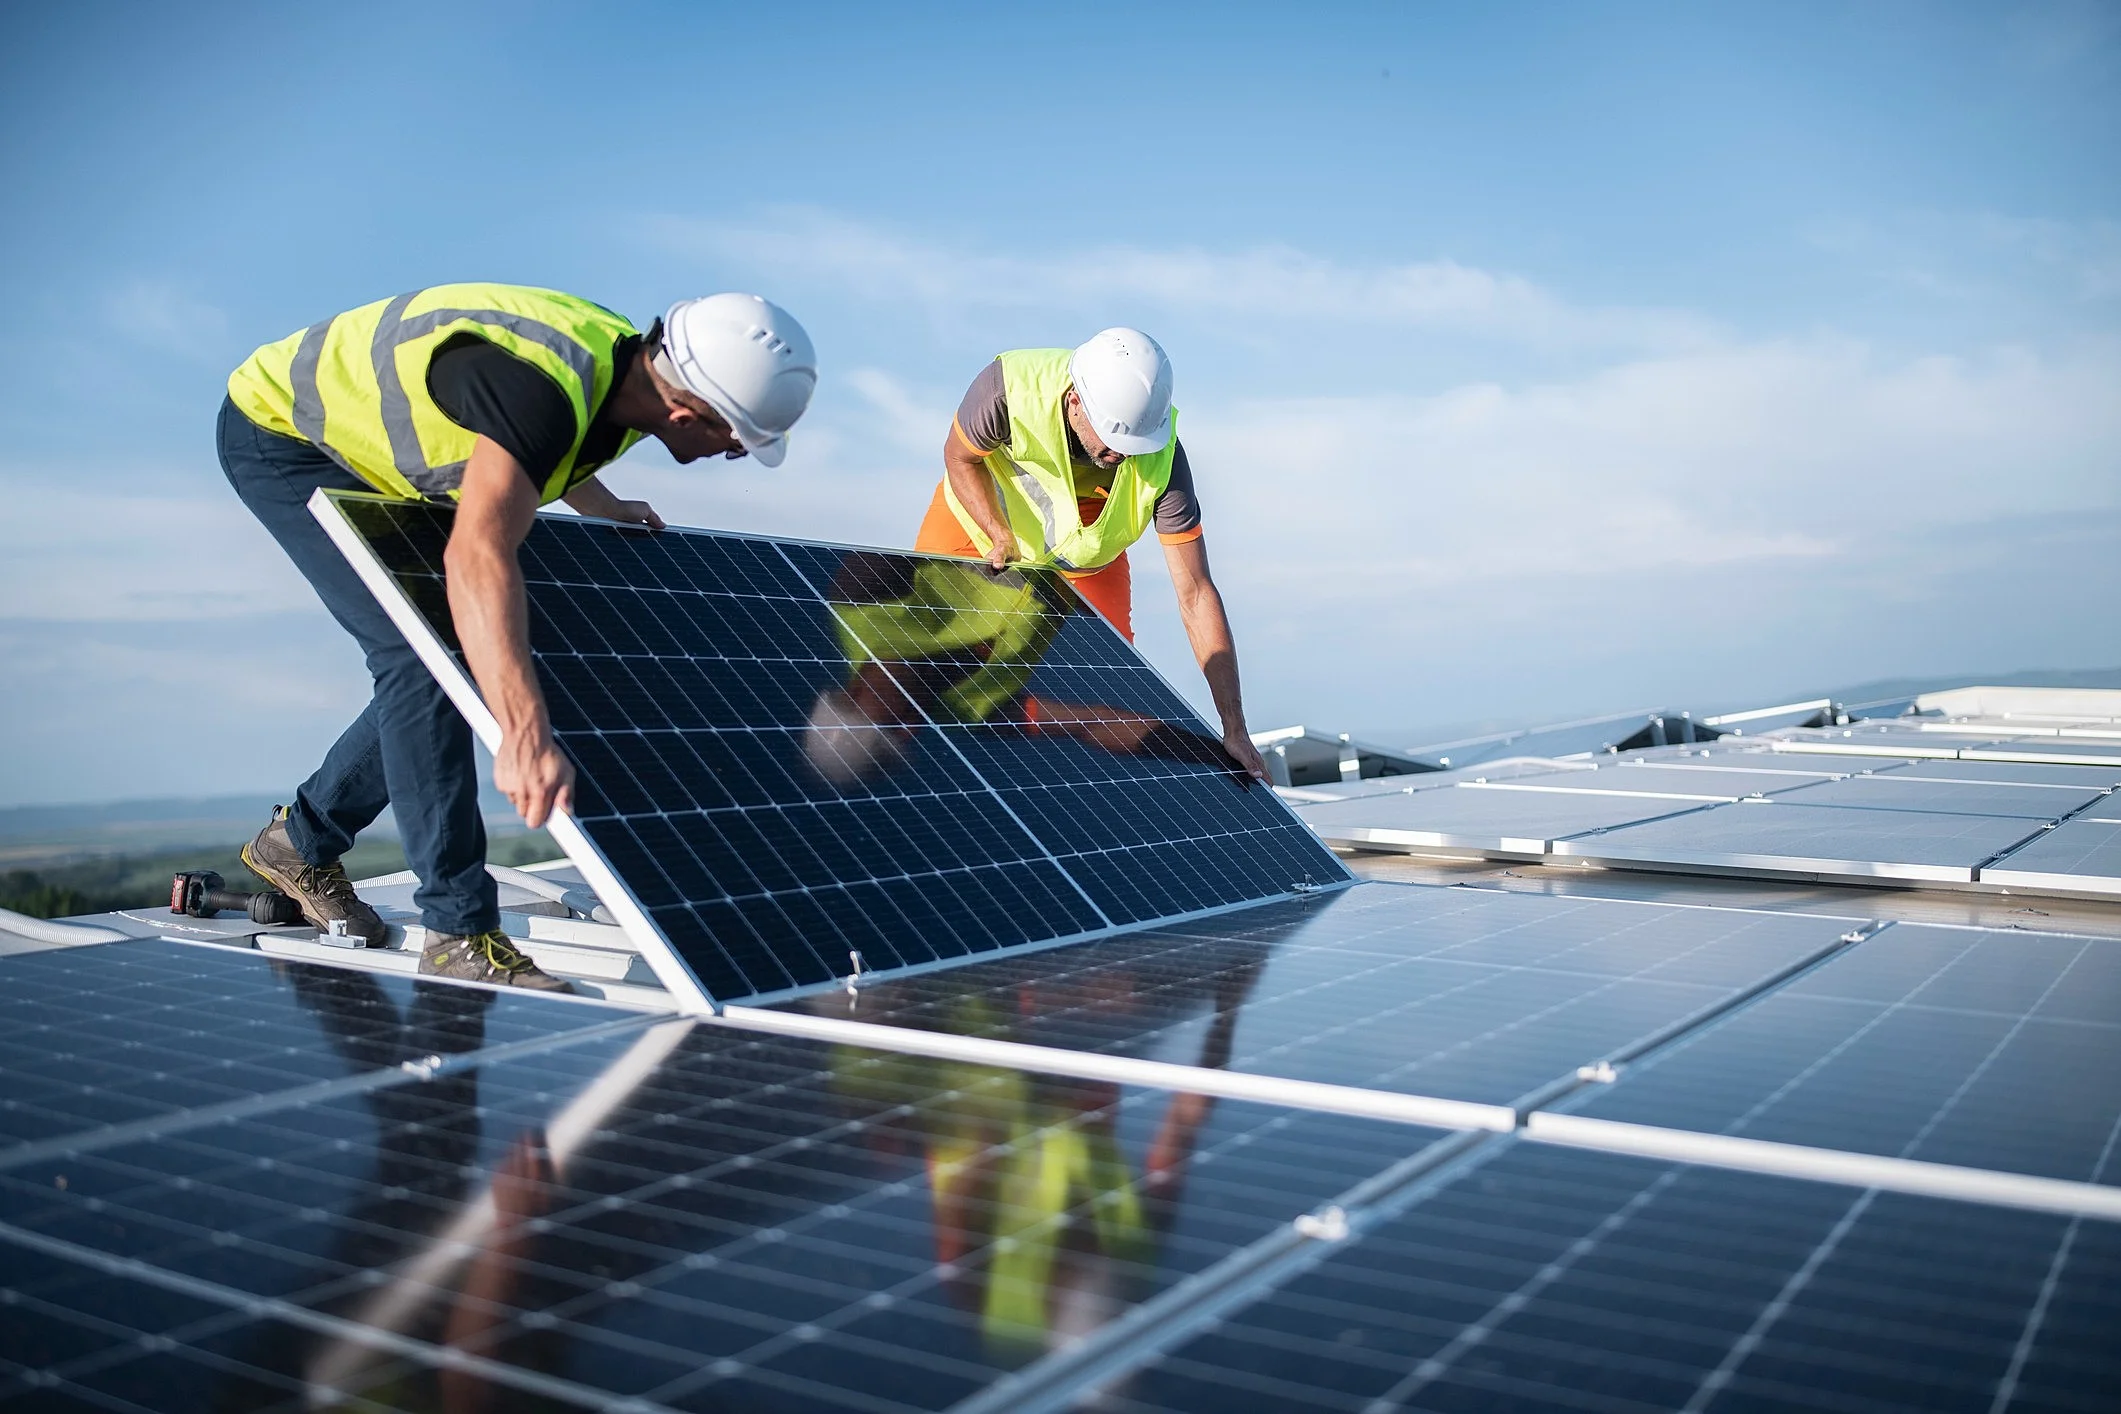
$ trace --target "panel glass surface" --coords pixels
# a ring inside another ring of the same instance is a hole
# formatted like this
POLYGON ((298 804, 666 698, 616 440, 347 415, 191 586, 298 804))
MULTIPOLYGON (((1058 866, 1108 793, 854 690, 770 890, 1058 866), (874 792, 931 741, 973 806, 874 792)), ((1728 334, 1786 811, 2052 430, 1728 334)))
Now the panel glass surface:
POLYGON ((1716 808, 1692 802, 1603 795, 1521 791, 1461 785, 1453 788, 1297 806, 1298 815, 1325 839, 1427 847, 1482 849, 1519 853, 1544 853, 1551 841, 1596 829, 1609 828, 1690 810, 1716 808))
MULTIPOLYGON (((1281 894, 1295 884, 1341 882, 1346 872, 1266 788, 1245 788, 1217 739, 1054 573, 991 575, 978 565, 898 554, 829 550, 684 530, 652 535, 595 522, 540 517, 521 550, 533 654, 560 743, 579 768, 575 815, 585 832, 712 996, 736 997, 816 984, 853 972, 925 963, 1281 894)), ((440 577, 449 510, 349 497, 337 503, 437 636, 454 648, 440 577)))
POLYGON ((2039 836, 1981 871, 1982 881, 2005 886, 2076 888, 2099 892, 2121 892, 2121 821, 2082 818, 2064 823, 2039 836))
POLYGON ((1378 883, 1362 885, 1314 902, 1282 904, 1013 958, 988 960, 785 1004, 805 1013, 1483 1103, 1507 1104, 1833 945, 1855 920, 1378 883))
POLYGON ((1896 773, 1914 778, 2076 786, 2104 789, 2121 785, 2121 764, 2112 767, 2098 766, 2057 765, 2033 762, 1951 760, 1918 762, 1896 773))
POLYGON ((2121 1225, 1519 1145, 1107 1389, 1096 1408, 1123 1411, 1275 1411, 1609 1411, 1841 1411, 1845 1414, 1903 1414, 1904 1410, 2099 1410, 2121 1406, 2121 1359, 2110 1336, 2121 1318, 2121 1225))
POLYGON ((2076 1180, 2093 1179, 2121 1123, 2121 941, 1903 923, 1887 928, 1803 977, 1623 1072, 1619 1081, 1569 1108, 1597 1117, 2076 1180))
POLYGON ((1840 751, 1774 750, 1758 746, 1725 749, 1713 747, 1699 753, 1713 765, 1764 770, 1800 770, 1807 773, 1843 775, 1892 769, 1910 764, 1910 759, 1877 754, 1858 755, 1840 751))
POLYGON ((9 1147, 254 1097, 420 1059, 565 1034, 632 1014, 615 1008, 430 983, 365 971, 265 958, 217 948, 148 940, 70 948, 0 958, 0 1165, 9 1147))
POLYGON ((1668 793, 1731 801, 1751 796, 1782 795, 1803 790, 1830 778, 1825 776, 1735 769, 1718 769, 1708 765, 1627 763, 1586 770, 1564 771, 1515 778, 1510 784, 1618 793, 1668 793))
MULTIPOLYGON (((436 1079, 267 1112, 229 1124, 0 1175, 0 1270, 29 1239, 67 1244, 59 1256, 139 1258, 135 1280, 181 1279, 283 1324, 256 1332, 263 1350, 231 1353, 251 1368, 297 1369, 329 1389, 380 1389, 391 1357, 287 1324, 295 1312, 319 1313, 495 1362, 504 1407, 536 1407, 537 1381, 682 1410, 939 1409, 1239 1250, 1442 1136, 1420 1129, 743 1033, 680 1020, 436 1079)), ((424 1372, 411 1370, 403 1408, 453 1408, 424 1372)), ((144 1319, 115 1303, 102 1313, 119 1326, 144 1330, 144 1319)), ((71 1349, 55 1351, 57 1377, 80 1380, 71 1349)))
POLYGON ((1695 815, 1617 828, 1599 836, 1560 843, 1555 853, 1599 859, 1889 877, 1933 878, 1944 881, 1971 881, 1975 867, 2027 839, 2039 828, 2038 821, 1925 812, 1828 807, 1776 801, 1719 806, 1695 815))
POLYGON ((2097 789, 1968 781, 1941 781, 1897 772, 1859 776, 1822 784, 1793 799, 1795 803, 1874 809, 1908 810, 2043 820, 2056 819, 2097 799, 2097 789))

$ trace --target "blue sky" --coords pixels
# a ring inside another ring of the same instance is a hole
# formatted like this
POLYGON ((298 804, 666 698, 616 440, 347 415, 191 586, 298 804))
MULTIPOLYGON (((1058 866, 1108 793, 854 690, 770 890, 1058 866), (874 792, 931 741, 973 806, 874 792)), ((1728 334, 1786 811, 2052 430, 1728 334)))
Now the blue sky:
MULTIPOLYGON (((1664 703, 1714 709, 1890 675, 2121 665, 2121 7, 2041 5, 1012 6, 54 6, 14 17, 0 64, 1 293, 13 315, 0 349, 0 728, 0 804, 291 787, 365 696, 358 656, 226 490, 210 438, 224 375, 253 346, 339 309, 430 282, 491 278, 568 288, 647 320, 677 296, 754 288, 797 311, 819 343, 825 382, 783 470, 676 468, 650 447, 606 477, 688 523, 903 545, 926 504, 955 397, 992 352, 1138 323, 1170 348, 1216 567, 1236 619, 1253 722, 1403 732, 1664 703)), ((1153 548, 1136 555, 1141 640, 1184 688, 1197 686, 1153 548)))

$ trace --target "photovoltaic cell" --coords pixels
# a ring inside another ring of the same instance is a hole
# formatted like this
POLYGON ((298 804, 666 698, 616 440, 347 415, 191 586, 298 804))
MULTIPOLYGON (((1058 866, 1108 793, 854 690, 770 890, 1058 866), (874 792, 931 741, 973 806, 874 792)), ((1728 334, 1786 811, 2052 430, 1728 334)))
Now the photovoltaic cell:
POLYGON ((364 971, 266 959, 217 948, 139 940, 0 958, 0 1165, 10 1147, 252 1098, 440 1054, 456 1054, 567 1033, 627 1016, 618 1009, 421 982, 364 971))
POLYGON ((31 1267, 40 1316, 65 1328, 92 1318, 115 1329, 43 1341, 34 1352, 44 1379, 95 1389, 121 1376, 126 1359, 218 1356, 248 1377, 295 1369, 317 1387, 378 1393, 398 1407, 445 1407, 423 1355, 443 1346, 494 1364, 504 1408, 547 1385, 596 1408, 630 1396, 680 1410, 940 1409, 1236 1252, 1440 1137, 1432 1131, 786 1039, 763 1040, 682 1020, 636 1038, 604 1037, 435 1081, 266 1111, 239 1122, 2 1175, 0 1286, 31 1267), (195 1305, 168 1314, 140 1288, 182 1281, 264 1324, 225 1329, 195 1305), (341 1318, 415 1345, 384 1352, 303 1326, 301 1315, 341 1318), (49 1288, 110 1257, 140 1261, 88 1300, 49 1288), (116 1339, 160 1328, 177 1348, 113 1350, 116 1339), (58 1244, 71 1272, 15 1256, 58 1244), (189 1340, 187 1320, 217 1343, 189 1340))
POLYGON ((2110 1338, 2121 1271, 2121 1225, 1520 1144, 1342 1248, 1269 1294, 1103 1390, 1098 1408, 1125 1411, 1340 1411, 1702 1411, 1835 1410, 1850 1414, 1894 1414, 1911 1409, 2098 1410, 2121 1404, 2121 1361, 2110 1338))
POLYGON ((1384 884, 1364 884, 1317 901, 1279 904, 1019 957, 992 959, 783 1004, 782 1010, 1258 1074, 1495 1104, 1511 1103, 1698 1011, 1709 1008, 1835 945, 1857 920, 1384 884))
MULTIPOLYGON (((677 530, 654 535, 572 518, 541 516, 521 549, 533 655, 560 744, 579 768, 574 821, 709 996, 727 999, 813 986, 853 972, 923 964, 1343 883, 1347 872, 1267 790, 1242 783, 1213 734, 1054 572, 991 573, 968 562, 677 530)), ((365 548, 347 551, 366 573, 380 565, 427 637, 456 654, 440 573, 449 509, 341 494, 317 507, 328 528, 341 520, 365 548)), ((429 665, 470 690, 459 659, 433 655, 429 665)))
POLYGON ((2083 1181, 2098 1172, 2121 1120, 2121 943, 2105 939, 1902 923, 1891 926, 1800 978, 1624 1071, 1617 1083, 1590 1093, 1576 1112, 1602 1118, 2083 1181))

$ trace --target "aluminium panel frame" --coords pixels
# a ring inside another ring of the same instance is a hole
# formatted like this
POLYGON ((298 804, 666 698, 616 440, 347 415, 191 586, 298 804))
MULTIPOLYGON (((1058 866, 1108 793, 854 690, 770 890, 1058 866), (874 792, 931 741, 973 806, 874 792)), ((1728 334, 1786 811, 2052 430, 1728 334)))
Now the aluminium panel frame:
MULTIPOLYGON (((310 511, 354 569, 489 752, 499 753, 503 732, 469 676, 397 584, 392 575, 338 507, 338 498, 390 502, 392 498, 357 492, 334 492, 319 488, 308 501, 310 511)), ((625 934, 684 1013, 707 1016, 719 1012, 721 1003, 707 992, 668 939, 622 883, 609 861, 569 812, 555 808, 546 827, 601 900, 613 912, 625 934)))

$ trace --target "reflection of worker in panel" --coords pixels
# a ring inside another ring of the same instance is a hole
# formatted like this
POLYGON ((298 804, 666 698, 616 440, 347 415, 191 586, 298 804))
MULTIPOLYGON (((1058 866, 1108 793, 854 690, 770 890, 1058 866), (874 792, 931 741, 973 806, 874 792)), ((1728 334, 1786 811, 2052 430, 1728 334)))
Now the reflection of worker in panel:
MULTIPOLYGON (((460 1067, 416 1083, 374 1087, 359 1097, 375 1121, 374 1169, 353 1187, 342 1219, 334 1224, 330 1261, 375 1283, 354 1288, 335 1313, 395 1334, 458 1347, 472 1345, 506 1314, 519 1285, 533 1220, 548 1206, 553 1164, 538 1134, 521 1134, 494 1168, 487 1201, 473 1191, 484 1126, 477 1068, 460 1067), (438 1223, 483 1203, 498 1216, 452 1245, 459 1261, 421 1284, 390 1320, 377 1320, 377 1296, 438 1223)), ((477 1051, 485 1044, 486 1014, 498 1000, 492 992, 416 981, 404 1011, 378 978, 358 970, 275 964, 353 1072, 391 1072, 477 1051)), ((296 1365, 322 1371, 318 1389, 356 1389, 379 1406, 467 1414, 522 1404, 461 1367, 430 1368, 394 1360, 383 1348, 300 1335, 291 1328, 267 1327, 256 1336, 263 1343, 299 1340, 306 1348, 296 1365)), ((266 1388, 234 1379, 216 1407, 241 1408, 247 1392, 266 1388)), ((550 1340, 525 1356, 534 1365, 556 1366, 559 1353, 550 1340)), ((258 1363, 270 1369, 280 1362, 269 1356, 258 1363)))
POLYGON ((1245 725, 1234 642, 1221 596, 1211 577, 1190 464, 1175 434, 1171 365, 1161 346, 1139 330, 1114 327, 1074 349, 1030 349, 1001 353, 972 381, 944 444, 945 475, 919 528, 916 550, 984 559, 997 569, 1012 562, 1055 567, 1131 642, 1133 638, 1128 548, 1154 524, 1163 547, 1185 629, 1217 708, 1226 749, 1250 774, 1264 781, 1267 773, 1245 725))
POLYGON ((389 804, 419 886, 414 897, 429 937, 421 972, 489 983, 562 990, 503 935, 486 862, 471 732, 395 625, 305 507, 320 487, 457 503, 443 565, 450 611, 469 667, 502 732, 494 778, 532 828, 569 803, 574 769, 556 745, 528 647, 526 598, 516 554, 540 506, 560 499, 585 515, 661 528, 646 502, 621 500, 598 480, 597 471, 647 436, 661 440, 678 461, 749 455, 778 466, 788 430, 806 409, 816 377, 809 337, 785 311, 753 295, 727 294, 680 302, 644 334, 619 315, 571 294, 504 284, 442 285, 348 311, 256 350, 230 378, 218 425, 220 459, 231 484, 366 653, 375 695, 315 773, 242 853, 251 869, 297 900, 319 929, 338 922, 373 947, 386 941, 383 922, 355 893, 338 860, 389 804))
MULTIPOLYGON (((864 1064, 840 1069, 841 1083, 944 1089, 957 1098, 923 1110, 937 1261, 954 1301, 976 1314, 991 1355, 1013 1366, 1093 1333, 1147 1295, 1164 1238, 1182 1209, 1186 1175, 1215 1100, 1197 1093, 1172 1094, 1136 1169, 1120 1145, 1118 1130, 1123 1087, 1110 1082, 1066 1078, 914 1056, 893 1056, 879 1065, 865 1052, 864 1064)), ((1216 980, 1215 1011, 1197 1064, 1216 1069, 1228 1063, 1239 1013, 1258 974, 1257 962, 1228 970, 1216 980)), ((961 997, 948 1029, 977 1035, 1007 1033, 990 993, 961 997)), ((1019 1005, 1036 1010, 1039 1000, 1020 992, 1019 1005)))
POLYGON ((1047 576, 897 555, 856 553, 847 556, 829 590, 835 627, 851 669, 845 686, 825 690, 813 708, 804 747, 812 765, 824 779, 845 785, 886 775, 900 763, 922 720, 1007 727, 1035 736, 1073 740, 1111 753, 1201 764, 1241 773, 1223 744, 1154 717, 1108 705, 1065 703, 1029 691, 1033 673, 1075 607, 1047 576))

